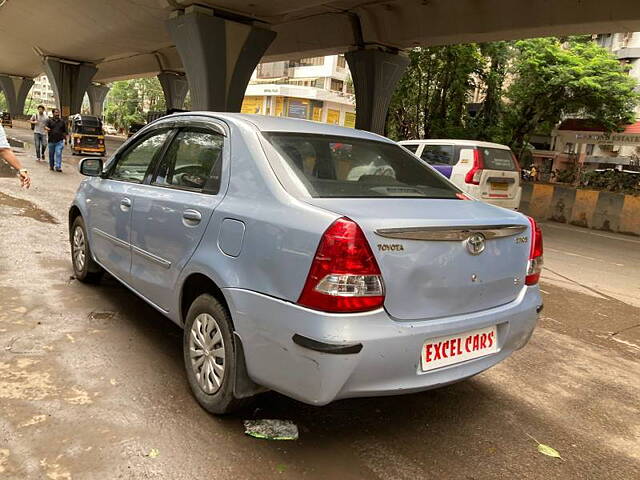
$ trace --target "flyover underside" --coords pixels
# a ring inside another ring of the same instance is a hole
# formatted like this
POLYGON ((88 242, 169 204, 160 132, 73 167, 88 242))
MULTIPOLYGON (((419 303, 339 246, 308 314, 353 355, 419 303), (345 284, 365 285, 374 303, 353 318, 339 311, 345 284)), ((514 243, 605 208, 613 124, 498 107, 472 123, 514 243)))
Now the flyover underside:
MULTIPOLYGON (((338 1, 300 0, 249 3, 232 0, 199 0, 198 5, 208 4, 227 17, 255 20, 254 25, 269 28, 278 34, 263 56, 267 61, 345 52, 364 45, 380 45, 397 49, 430 45, 501 40, 550 35, 630 31, 640 31, 640 2, 627 0, 554 0, 515 1, 511 0, 369 0, 342 0, 338 1)), ((185 71, 165 23, 175 8, 197 3, 189 0, 114 0, 106 3, 100 0, 43 2, 39 0, 7 1, 0 9, 0 30, 7 41, 0 42, 0 73, 31 77, 43 72, 39 54, 97 64, 98 70, 93 80, 102 83, 119 79, 158 74, 162 71, 185 71)))

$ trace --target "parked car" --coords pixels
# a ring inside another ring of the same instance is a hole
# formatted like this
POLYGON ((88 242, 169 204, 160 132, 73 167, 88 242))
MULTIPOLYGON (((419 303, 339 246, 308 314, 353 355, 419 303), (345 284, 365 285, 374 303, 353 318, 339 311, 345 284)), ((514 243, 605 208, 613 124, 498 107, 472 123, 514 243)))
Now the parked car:
POLYGON ((184 329, 183 349, 187 377, 195 398, 210 412, 226 413, 240 406, 243 400, 268 388, 310 404, 323 405, 340 398, 417 392, 466 379, 502 361, 529 341, 542 303, 537 283, 542 263, 542 233, 532 218, 467 198, 456 186, 392 141, 369 132, 299 120, 237 114, 191 113, 163 117, 142 129, 104 164, 100 158, 82 159, 79 171, 88 177, 80 185, 68 215, 73 269, 78 280, 93 283, 106 271, 184 329))
POLYGON ((113 126, 109 125, 105 125, 104 128, 104 130, 105 134, 112 135, 117 135, 117 129, 113 126))
POLYGON ((399 143, 430 164, 466 193, 485 202, 506 208, 518 210, 521 198, 520 169, 517 159, 508 146, 494 143, 464 140, 434 140, 407 140, 399 143))

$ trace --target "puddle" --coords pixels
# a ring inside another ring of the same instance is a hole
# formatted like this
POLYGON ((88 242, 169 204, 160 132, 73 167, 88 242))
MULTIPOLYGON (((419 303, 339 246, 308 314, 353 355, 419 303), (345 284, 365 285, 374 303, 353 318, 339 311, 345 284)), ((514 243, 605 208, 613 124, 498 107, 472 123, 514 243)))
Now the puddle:
POLYGON ((0 192, 0 205, 16 208, 21 211, 13 215, 18 216, 24 216, 44 223, 57 224, 59 223, 52 215, 40 208, 30 201, 14 197, 0 192))

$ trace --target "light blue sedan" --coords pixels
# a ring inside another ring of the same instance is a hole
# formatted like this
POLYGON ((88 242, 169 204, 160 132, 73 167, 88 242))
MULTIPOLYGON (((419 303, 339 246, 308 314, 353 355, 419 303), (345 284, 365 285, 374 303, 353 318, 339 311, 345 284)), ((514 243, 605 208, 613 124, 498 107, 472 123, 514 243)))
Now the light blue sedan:
POLYGON ((150 124, 123 145, 104 165, 97 157, 81 160, 80 171, 89 177, 82 182, 68 214, 73 267, 79 281, 98 281, 105 270, 184 329, 184 359, 188 380, 198 402, 213 414, 230 412, 256 393, 270 389, 311 404, 323 405, 340 398, 400 394, 433 388, 471 377, 500 362, 529 341, 542 305, 537 283, 542 265, 542 237, 539 227, 527 216, 472 200, 432 168, 390 140, 368 132, 300 120, 205 112, 171 115, 150 124))

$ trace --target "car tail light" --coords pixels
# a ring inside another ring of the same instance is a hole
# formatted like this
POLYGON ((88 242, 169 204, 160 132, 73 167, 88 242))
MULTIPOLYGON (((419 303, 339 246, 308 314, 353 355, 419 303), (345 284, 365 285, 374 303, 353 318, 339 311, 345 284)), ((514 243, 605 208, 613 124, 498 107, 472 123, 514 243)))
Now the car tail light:
POLYGON ((473 166, 467 173, 465 177, 465 183, 470 184, 479 185, 482 173, 484 166, 484 162, 483 155, 480 149, 476 148, 474 149, 473 166))
POLYGON ((529 221, 531 225, 531 247, 525 281, 525 285, 534 285, 538 283, 542 269, 543 263, 543 241, 542 232, 540 228, 533 218, 529 217, 529 221))
POLYGON ((372 251, 360 227, 350 219, 344 217, 337 220, 325 231, 319 245, 298 303, 308 308, 329 312, 351 313, 371 310, 381 307, 384 302, 384 285, 380 270, 372 251))

